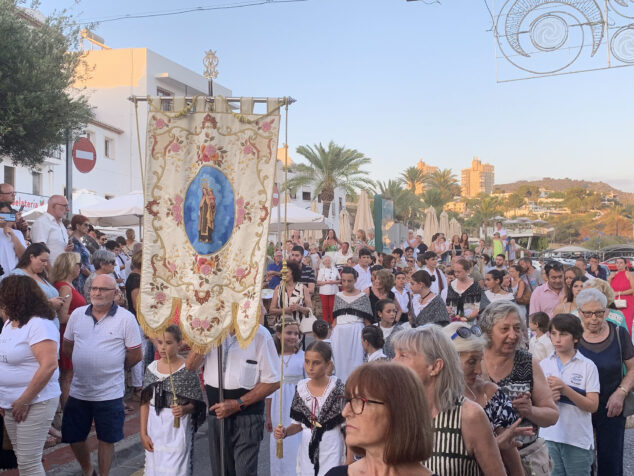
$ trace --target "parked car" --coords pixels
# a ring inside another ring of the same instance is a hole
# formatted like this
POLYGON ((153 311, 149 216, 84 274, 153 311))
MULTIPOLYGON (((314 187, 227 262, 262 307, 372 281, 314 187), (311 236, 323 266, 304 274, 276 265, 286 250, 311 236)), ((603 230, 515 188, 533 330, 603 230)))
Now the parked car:
MULTIPOLYGON (((622 258, 620 257, 615 257, 607 260, 601 263, 601 265, 606 266, 609 270, 611 272, 615 272, 617 271, 616 264, 616 260, 622 258)), ((627 268, 628 270, 633 271, 634 269, 634 258, 626 257, 622 257, 625 259, 627 268)))

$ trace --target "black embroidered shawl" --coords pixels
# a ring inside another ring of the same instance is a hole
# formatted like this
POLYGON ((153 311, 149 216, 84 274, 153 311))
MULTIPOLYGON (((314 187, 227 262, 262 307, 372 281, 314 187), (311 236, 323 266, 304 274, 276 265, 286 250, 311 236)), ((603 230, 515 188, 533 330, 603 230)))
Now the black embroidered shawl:
POLYGON ((311 429, 311 439, 309 443, 309 457, 314 466, 315 476, 317 476, 319 471, 319 446, 324 432, 328 431, 345 422, 342 412, 342 398, 344 395, 345 386, 341 380, 337 379, 334 387, 320 409, 316 420, 321 426, 313 426, 313 421, 311 411, 306 404, 296 389, 294 397, 291 406, 290 417, 294 420, 300 422, 311 429))
MULTIPOLYGON (((194 403, 194 411, 192 414, 192 420, 194 431, 205 421, 206 414, 205 410, 206 406, 202 392, 200 380, 197 373, 183 367, 172 374, 172 377, 179 404, 194 403)), ((146 370, 144 377, 141 398, 142 403, 149 402, 154 395, 155 409, 158 415, 165 408, 170 408, 172 404, 173 400, 172 390, 169 377, 161 381, 151 370, 146 370)))
POLYGON ((352 315, 371 322, 374 323, 375 321, 370 300, 367 294, 364 293, 360 293, 357 299, 351 302, 348 302, 336 294, 333 309, 333 317, 337 317, 341 315, 352 315))

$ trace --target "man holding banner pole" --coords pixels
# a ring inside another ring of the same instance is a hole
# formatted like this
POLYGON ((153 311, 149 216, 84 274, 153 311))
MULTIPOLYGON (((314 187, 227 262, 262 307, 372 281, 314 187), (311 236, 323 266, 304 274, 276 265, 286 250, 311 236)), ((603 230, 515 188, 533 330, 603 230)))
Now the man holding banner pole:
POLYGON ((263 326, 259 325, 254 338, 246 349, 241 349, 233 332, 222 344, 222 356, 224 400, 220 403, 217 349, 213 349, 204 356, 191 352, 187 360, 186 368, 195 370, 204 362, 204 382, 209 404, 209 418, 210 458, 214 476, 251 476, 257 474, 259 445, 263 437, 265 398, 279 388, 279 358, 271 335, 263 326), (221 446, 224 446, 225 475, 220 471, 221 446), (224 421, 224 442, 220 437, 220 428, 224 421))

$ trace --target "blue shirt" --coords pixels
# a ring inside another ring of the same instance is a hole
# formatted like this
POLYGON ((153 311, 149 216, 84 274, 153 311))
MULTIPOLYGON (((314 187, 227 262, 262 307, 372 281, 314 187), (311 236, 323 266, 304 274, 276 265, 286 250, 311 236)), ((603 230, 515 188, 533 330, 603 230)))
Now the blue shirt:
MULTIPOLYGON (((273 276, 269 282, 268 287, 268 288, 273 289, 278 286, 281 280, 281 276, 273 276)), ((267 272, 269 271, 273 271, 280 272, 282 268, 282 263, 281 263, 277 266, 274 262, 267 267, 267 272)))

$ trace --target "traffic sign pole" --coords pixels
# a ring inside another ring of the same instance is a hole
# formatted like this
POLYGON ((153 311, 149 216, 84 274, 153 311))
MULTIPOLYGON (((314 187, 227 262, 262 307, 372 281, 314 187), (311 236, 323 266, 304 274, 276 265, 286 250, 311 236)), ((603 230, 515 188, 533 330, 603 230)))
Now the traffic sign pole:
POLYGON ((73 163, 72 150, 73 148, 71 132, 67 130, 66 153, 66 198, 68 202, 69 208, 66 216, 70 219, 72 218, 72 175, 73 163))

